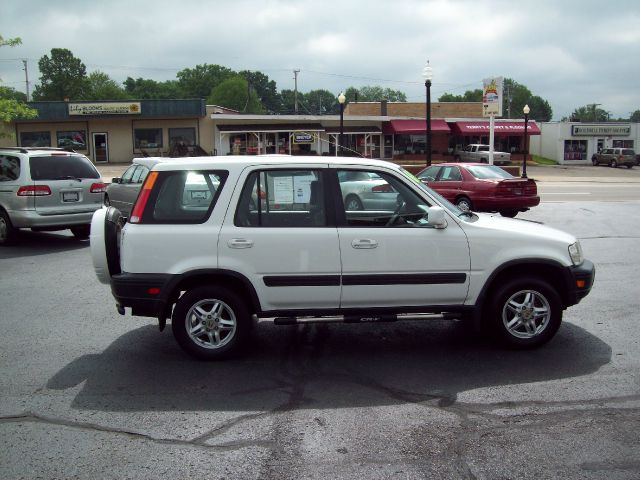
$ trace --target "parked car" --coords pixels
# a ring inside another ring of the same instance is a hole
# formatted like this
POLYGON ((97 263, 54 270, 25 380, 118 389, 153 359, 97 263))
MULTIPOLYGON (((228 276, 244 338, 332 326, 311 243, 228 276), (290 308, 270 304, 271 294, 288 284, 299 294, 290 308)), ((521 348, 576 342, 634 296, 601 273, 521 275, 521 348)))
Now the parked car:
POLYGON ((346 209, 350 211, 384 209, 395 209, 398 195, 390 185, 385 180, 375 173, 360 171, 341 171, 338 176, 343 200, 346 209))
POLYGON ((462 164, 452 163, 443 163, 425 168, 416 175, 419 179, 454 204, 463 211, 498 212, 503 216, 512 217, 540 203, 536 182, 532 179, 515 177, 510 174, 500 167, 477 163, 462 164))
POLYGON ((517 348, 537 347, 550 340, 560 326, 563 310, 579 302, 591 290, 595 273, 593 264, 584 258, 576 237, 540 224, 460 211, 398 165, 378 160, 332 157, 330 163, 314 157, 268 156, 193 157, 156 164, 146 179, 128 222, 122 223, 120 212, 112 206, 95 212, 91 232, 91 253, 98 280, 110 285, 119 313, 158 318, 161 331, 170 317, 174 338, 185 351, 200 359, 224 358, 238 351, 245 341, 255 318, 282 325, 340 321, 365 324, 406 319, 469 319, 470 328, 491 330, 500 341, 517 348), (338 190, 351 173, 364 173, 371 179, 379 178, 392 188, 396 197, 393 208, 372 204, 373 209, 349 210, 338 190), (209 190, 196 205, 191 200, 188 183, 209 190))
POLYGON ((605 164, 613 168, 617 168, 619 166, 625 166, 630 169, 637 164, 635 151, 633 149, 621 148, 605 148, 592 156, 592 162, 595 167, 601 164, 605 164))
POLYGON ((89 237, 92 213, 101 207, 106 186, 102 181, 99 172, 86 156, 61 149, 51 148, 1 147, 0 152, 0 245, 7 245, 17 242, 19 229, 29 228, 35 231, 50 231, 70 229, 74 236, 81 239, 89 237))
MULTIPOLYGON (((462 149, 454 151, 454 160, 457 162, 466 162, 489 163, 490 145, 482 144, 470 144, 462 149)), ((510 153, 498 151, 493 151, 493 165, 511 165, 511 157, 510 153)))
POLYGON ((104 205, 109 206, 113 205, 121 212, 123 216, 128 217, 144 181, 150 170, 157 163, 167 159, 159 157, 146 157, 144 158, 134 158, 131 166, 127 168, 121 177, 114 177, 111 182, 106 188, 106 192, 104 196, 104 205))

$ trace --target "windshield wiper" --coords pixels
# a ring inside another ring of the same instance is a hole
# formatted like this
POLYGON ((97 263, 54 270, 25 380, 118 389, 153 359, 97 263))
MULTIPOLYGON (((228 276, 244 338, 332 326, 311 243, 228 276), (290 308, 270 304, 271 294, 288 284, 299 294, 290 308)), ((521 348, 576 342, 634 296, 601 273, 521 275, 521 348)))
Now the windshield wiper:
POLYGON ((83 181, 79 178, 75 176, 61 176, 54 179, 57 180, 75 180, 79 182, 83 181))

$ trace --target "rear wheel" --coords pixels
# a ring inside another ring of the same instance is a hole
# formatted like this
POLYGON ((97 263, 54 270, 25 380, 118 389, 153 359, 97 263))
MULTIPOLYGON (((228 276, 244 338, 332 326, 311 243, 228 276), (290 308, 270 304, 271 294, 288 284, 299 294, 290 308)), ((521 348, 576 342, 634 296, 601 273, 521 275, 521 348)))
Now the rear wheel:
POLYGON ((617 168, 618 165, 616 160, 612 160, 610 164, 611 167, 613 168, 617 168))
POLYGON ((211 360, 225 358, 237 352, 246 337, 251 325, 251 320, 247 307, 237 295, 232 291, 222 287, 212 285, 197 287, 186 292, 177 302, 172 315, 172 328, 175 339, 184 351, 201 360, 211 360))
POLYGON ((470 211, 473 207, 471 200, 467 197, 459 197, 456 201, 455 203, 458 208, 463 211, 470 211))
POLYGON ((14 228, 8 215, 4 210, 0 210, 0 245, 8 246, 14 244, 17 238, 18 233, 18 229, 14 228))
POLYGON ((517 215, 518 211, 516 210, 505 210, 499 212, 501 216, 510 218, 514 218, 517 215))
POLYGON ((632 164, 628 164, 626 165, 628 169, 630 169, 634 166, 632 164))
POLYGON ((488 310, 488 321, 495 335, 500 342, 510 347, 523 348, 531 348, 539 346, 547 342, 555 335, 562 321, 562 312, 561 303, 558 293, 544 280, 533 277, 524 277, 506 282, 492 296, 488 310))
POLYGON ((70 229, 73 235, 78 239, 85 239, 89 238, 91 225, 87 224, 88 225, 83 225, 72 227, 70 229))

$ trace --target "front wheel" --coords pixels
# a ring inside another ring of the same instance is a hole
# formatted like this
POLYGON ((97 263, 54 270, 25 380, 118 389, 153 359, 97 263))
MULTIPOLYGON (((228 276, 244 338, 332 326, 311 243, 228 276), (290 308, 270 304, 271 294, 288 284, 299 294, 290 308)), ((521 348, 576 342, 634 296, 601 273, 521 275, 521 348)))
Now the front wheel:
POLYGON ((617 162, 616 160, 612 160, 610 164, 611 167, 613 168, 617 168, 618 166, 617 162))
POLYGON ((14 244, 16 240, 18 234, 18 230, 13 226, 11 221, 8 215, 4 210, 0 209, 0 245, 8 246, 14 244))
POLYGON ((562 321, 562 311, 560 297, 553 288, 544 280, 532 277, 513 279, 507 282, 498 289, 492 297, 488 310, 488 321, 495 335, 500 342, 510 347, 521 348, 531 348, 540 346, 547 342, 555 335, 562 321))
POLYGON ((595 158, 593 158, 592 161, 593 166, 598 166, 598 160, 595 158))
POLYGON ((176 303, 172 317, 172 328, 175 339, 184 351, 201 360, 211 360, 225 358, 237 352, 249 330, 251 318, 245 305, 237 295, 232 291, 222 287, 212 286, 201 286, 188 291, 176 303))
POLYGON ((499 212, 501 216, 511 218, 513 218, 518 214, 518 210, 504 210, 499 212))
POLYGON ((358 197, 354 195, 349 195, 351 196, 348 196, 345 202, 345 210, 348 211, 359 211, 363 210, 363 205, 361 201, 358 197))
POLYGON ((455 203, 458 208, 462 211, 467 212, 465 211, 470 211, 473 207, 471 200, 467 197, 461 197, 457 199, 455 203))

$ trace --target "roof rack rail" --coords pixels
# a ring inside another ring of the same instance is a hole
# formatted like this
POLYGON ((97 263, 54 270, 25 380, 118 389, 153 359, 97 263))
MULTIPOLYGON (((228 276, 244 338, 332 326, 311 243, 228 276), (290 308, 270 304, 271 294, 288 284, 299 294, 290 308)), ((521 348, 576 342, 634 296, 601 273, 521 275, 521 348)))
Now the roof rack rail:
POLYGON ((77 153, 74 150, 68 147, 0 147, 0 150, 9 150, 18 151, 21 153, 27 153, 30 151, 38 150, 51 151, 64 151, 73 153, 77 153))

